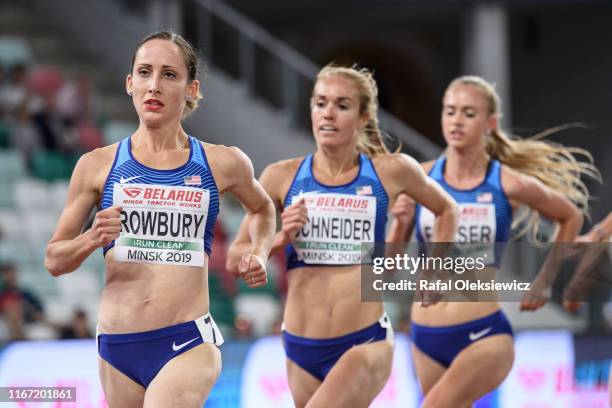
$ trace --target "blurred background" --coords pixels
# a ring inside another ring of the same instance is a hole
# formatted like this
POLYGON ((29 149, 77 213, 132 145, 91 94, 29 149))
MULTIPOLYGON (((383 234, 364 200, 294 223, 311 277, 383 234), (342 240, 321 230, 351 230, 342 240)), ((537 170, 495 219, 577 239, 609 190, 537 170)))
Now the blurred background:
MULTIPOLYGON (((358 63, 373 70, 379 86, 382 126, 403 149, 418 160, 432 159, 442 152, 443 142, 440 126, 441 99, 447 84, 459 74, 477 74, 495 83, 504 103, 503 127, 525 138, 560 124, 576 123, 571 129, 551 135, 551 140, 588 149, 604 177, 604 185, 588 182, 593 194, 592 221, 586 223, 585 231, 612 209, 608 178, 612 177, 612 97, 612 4, 603 0, 377 0, 246 1, 242 0, 0 0, 0 342, 0 385, 78 385, 79 402, 60 406, 105 407, 97 378, 94 336, 98 304, 104 280, 104 264, 101 251, 92 255, 77 272, 54 279, 43 268, 44 251, 65 201, 72 168, 82 153, 127 137, 139 123, 124 86, 135 46, 148 32, 170 28, 185 35, 199 49, 204 66, 201 108, 184 124, 189 133, 207 142, 238 146, 251 158, 258 174, 270 162, 305 154, 314 148, 310 128, 309 97, 318 68, 332 61, 342 64, 358 63)), ((516 302, 503 305, 517 333, 517 359, 511 375, 498 390, 477 404, 481 407, 605 407, 612 348, 612 308, 609 302, 591 302, 572 316, 553 301, 538 313, 519 314, 516 302)), ((270 284, 251 291, 224 270, 225 252, 242 219, 242 209, 229 197, 225 197, 216 227, 210 270, 211 311, 227 340, 223 348, 223 371, 206 407, 291 407, 279 334, 286 283, 283 258, 270 261, 270 284)), ((386 307, 399 333, 393 375, 373 406, 382 407, 417 406, 420 398, 412 369, 406 332, 409 326, 408 303, 388 303, 386 307)))

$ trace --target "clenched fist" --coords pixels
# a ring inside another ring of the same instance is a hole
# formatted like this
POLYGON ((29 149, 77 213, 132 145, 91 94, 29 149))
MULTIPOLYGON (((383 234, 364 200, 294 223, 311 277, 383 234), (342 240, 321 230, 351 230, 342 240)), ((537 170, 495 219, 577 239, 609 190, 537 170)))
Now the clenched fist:
POLYGON ((98 212, 95 216, 92 226, 87 233, 92 241, 93 241, 96 247, 102 247, 107 245, 119 237, 121 230, 121 224, 120 213, 122 209, 120 206, 113 206, 98 212))
POLYGON ((268 282, 266 268, 266 261, 261 257, 252 253, 248 253, 243 255, 238 265, 238 272, 245 282, 250 288, 254 288, 265 285, 268 282))
POLYGON ((304 198, 301 198, 295 203, 284 209, 281 215, 282 226, 281 230, 284 236, 284 241, 287 243, 291 242, 295 237, 298 232, 308 221, 308 214, 304 198))

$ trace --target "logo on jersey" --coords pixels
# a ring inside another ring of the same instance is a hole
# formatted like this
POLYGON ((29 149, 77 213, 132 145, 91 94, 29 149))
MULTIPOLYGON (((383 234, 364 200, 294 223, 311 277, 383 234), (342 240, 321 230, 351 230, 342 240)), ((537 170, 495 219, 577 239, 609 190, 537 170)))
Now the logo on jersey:
POLYGON ((301 191, 295 196, 294 197, 294 202, 296 202, 300 199, 304 198, 304 202, 307 207, 316 201, 314 195, 318 194, 323 192, 320 190, 316 190, 305 192, 303 190, 299 190, 301 191))
POLYGON ((134 198, 139 195, 142 191, 142 189, 137 187, 127 187, 129 188, 124 188, 123 190, 130 198, 134 198))
POLYGON ((142 177, 142 175, 138 175, 136 176, 130 177, 128 178, 124 178, 122 175, 120 179, 120 184, 123 184, 135 179, 142 177))

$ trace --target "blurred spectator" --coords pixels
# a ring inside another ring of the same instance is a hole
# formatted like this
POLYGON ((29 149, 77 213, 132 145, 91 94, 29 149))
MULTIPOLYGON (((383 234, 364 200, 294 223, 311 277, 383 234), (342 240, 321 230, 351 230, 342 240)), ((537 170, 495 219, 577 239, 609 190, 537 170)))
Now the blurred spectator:
POLYGON ((6 68, 0 65, 0 121, 4 119, 6 114, 5 110, 4 101, 4 95, 3 95, 5 90, 8 85, 8 78, 6 74, 7 71, 6 68))
POLYGON ((81 339, 94 338, 88 326, 87 316, 85 310, 80 309, 75 310, 73 318, 70 324, 66 326, 60 328, 60 339, 81 339))
POLYGON ((0 315, 5 320, 8 327, 10 340, 24 339, 24 323, 45 322, 42 303, 33 293, 23 288, 20 288, 18 284, 18 271, 16 266, 12 264, 5 264, 0 267, 0 276, 2 285, 0 291, 0 315))
POLYGON ((91 82, 86 76, 80 76, 77 81, 70 81, 65 83, 58 92, 57 99, 58 110, 66 122, 71 125, 75 124, 82 121, 87 121, 94 117, 97 103, 92 87, 91 82))
POLYGON ((76 82, 67 82, 59 91, 57 98, 57 107, 58 111, 62 117, 66 126, 72 128, 76 133, 78 146, 84 151, 90 151, 103 145, 103 138, 102 133, 98 127, 94 123, 96 101, 93 92, 90 79, 82 75, 76 82))
POLYGON ((36 105, 36 98, 34 98, 28 84, 28 77, 29 67, 22 63, 11 66, 8 70, 8 78, 0 90, 0 111, 2 114, 2 122, 6 127, 4 136, 7 140, 3 144, 15 146, 23 153, 24 157, 29 158, 31 153, 38 148, 40 144, 36 132, 30 120, 32 107, 36 105))
POLYGON ((62 87, 64 82, 61 72, 54 68, 46 67, 39 67, 34 69, 29 78, 29 87, 34 93, 44 97, 49 96, 56 96, 62 87))
POLYGON ((19 64, 12 67, 8 76, 8 79, 2 87, 0 91, 0 110, 3 114, 4 117, 8 117, 15 118, 19 117, 25 107, 28 98, 27 75, 27 66, 19 64))
POLYGON ((42 100, 43 102, 42 109, 39 111, 34 113, 32 117, 33 124, 38 134, 38 136, 43 146, 47 150, 59 150, 63 145, 64 134, 66 130, 61 117, 57 112, 55 108, 55 96, 51 94, 44 96, 42 100))
POLYGON ((57 95, 63 83, 61 73, 54 69, 50 68, 37 68, 30 76, 28 86, 34 97, 30 106, 32 114, 32 122, 37 132, 38 137, 44 149, 52 151, 59 150, 64 150, 70 144, 66 138, 66 128, 62 117, 57 108, 57 95))

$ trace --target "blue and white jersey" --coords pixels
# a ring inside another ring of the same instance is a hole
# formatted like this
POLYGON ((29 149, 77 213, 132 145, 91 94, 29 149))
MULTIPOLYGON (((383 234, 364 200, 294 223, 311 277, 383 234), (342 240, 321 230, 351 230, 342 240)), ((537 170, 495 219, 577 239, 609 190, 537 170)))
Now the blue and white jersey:
MULTIPOLYGON (((490 161, 485 178, 481 184, 469 190, 462 190, 456 189, 446 183, 443 175, 447 157, 441 157, 435 163, 428 175, 440 184, 444 190, 448 192, 458 204, 460 210, 459 225, 455 238, 455 242, 464 243, 483 243, 504 242, 508 241, 510 235, 512 219, 512 208, 501 184, 501 163, 495 159, 490 161)), ((417 240, 422 241, 431 241, 435 216, 429 210, 417 204, 416 211, 417 240)))
POLYGON ((286 245, 287 269, 305 266, 328 265, 353 265, 361 263, 361 242, 384 242, 388 205, 388 197, 371 161, 365 154, 359 154, 359 170, 355 179, 345 185, 331 186, 318 182, 312 173, 313 154, 306 156, 300 165, 284 201, 284 208, 304 197, 308 213, 308 222, 298 233, 292 244, 286 245))
POLYGON ((190 152, 188 161, 178 168, 165 170, 153 169, 138 162, 131 153, 131 137, 121 140, 117 149, 114 162, 105 183, 100 205, 100 210, 116 205, 121 206, 121 232, 119 238, 104 248, 104 254, 114 246, 113 254, 116 261, 202 267, 204 263, 204 252, 210 256, 214 226, 219 210, 219 193, 202 146, 196 138, 189 136, 190 152))

